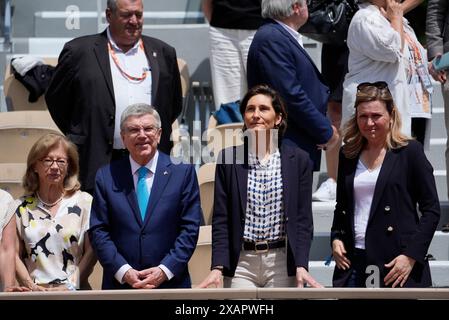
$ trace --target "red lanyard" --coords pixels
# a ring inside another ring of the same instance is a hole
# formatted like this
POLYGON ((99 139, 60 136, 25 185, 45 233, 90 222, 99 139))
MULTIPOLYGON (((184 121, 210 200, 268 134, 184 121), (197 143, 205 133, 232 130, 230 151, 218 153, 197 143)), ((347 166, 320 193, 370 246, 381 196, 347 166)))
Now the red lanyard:
MULTIPOLYGON (((108 49, 111 56, 115 64, 124 77, 134 81, 142 81, 146 79, 147 75, 147 71, 143 71, 141 77, 135 77, 131 75, 130 75, 122 69, 119 63, 119 61, 116 55, 114 50, 113 50, 111 45, 109 41, 108 44, 108 49)), ((140 38, 139 43, 139 48, 143 50, 141 51, 144 51, 144 48, 142 40, 140 38)))

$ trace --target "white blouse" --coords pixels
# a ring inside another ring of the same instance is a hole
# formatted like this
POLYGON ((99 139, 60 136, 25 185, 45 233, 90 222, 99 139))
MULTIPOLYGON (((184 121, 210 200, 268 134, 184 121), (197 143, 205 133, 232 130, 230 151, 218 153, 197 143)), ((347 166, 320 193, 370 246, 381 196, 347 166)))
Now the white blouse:
MULTIPOLYGON (((347 44, 349 48, 348 70, 343 86, 343 99, 342 103, 343 115, 342 123, 346 122, 354 112, 354 107, 357 88, 358 84, 365 82, 385 81, 388 85, 396 105, 400 113, 402 120, 402 132, 407 135, 410 135, 411 129, 411 121, 409 109, 409 95, 405 69, 407 60, 401 49, 401 41, 400 34, 391 27, 390 23, 380 12, 377 6, 367 3, 363 3, 353 18, 348 31, 347 44)), ((405 32, 414 34, 406 19, 404 17, 404 28, 405 32)))
POLYGON ((2 234, 3 230, 6 226, 10 220, 12 215, 13 215, 13 212, 8 211, 9 206, 13 199, 11 195, 5 191, 0 189, 0 241, 2 238, 2 234))
POLYGON ((354 201, 355 199, 354 215, 355 248, 365 249, 365 236, 369 218, 372 202, 377 181, 381 169, 381 165, 370 171, 359 158, 354 179, 354 201))

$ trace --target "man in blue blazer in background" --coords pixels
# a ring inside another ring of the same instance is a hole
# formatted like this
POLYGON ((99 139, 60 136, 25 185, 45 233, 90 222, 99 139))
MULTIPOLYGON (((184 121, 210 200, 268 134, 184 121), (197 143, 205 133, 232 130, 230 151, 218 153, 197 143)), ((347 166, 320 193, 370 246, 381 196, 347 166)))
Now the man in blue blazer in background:
POLYGON ((102 289, 137 288, 185 288, 192 287, 187 265, 196 246, 201 218, 199 189, 195 171, 193 165, 172 163, 169 156, 157 150, 161 135, 161 122, 158 112, 152 107, 145 104, 135 104, 130 106, 122 113, 120 125, 122 139, 129 155, 99 169, 96 176, 94 195, 91 214, 90 238, 99 260, 104 269, 102 289))
POLYGON ((338 142, 338 134, 336 129, 326 117, 326 112, 329 90, 314 63, 302 46, 302 39, 297 30, 308 20, 308 11, 306 0, 262 0, 262 16, 269 19, 257 31, 250 47, 247 64, 248 88, 258 84, 266 84, 279 92, 286 104, 289 117, 287 130, 284 136, 284 143, 297 145, 308 153, 314 165, 314 172, 320 169, 321 148, 331 147, 338 142))

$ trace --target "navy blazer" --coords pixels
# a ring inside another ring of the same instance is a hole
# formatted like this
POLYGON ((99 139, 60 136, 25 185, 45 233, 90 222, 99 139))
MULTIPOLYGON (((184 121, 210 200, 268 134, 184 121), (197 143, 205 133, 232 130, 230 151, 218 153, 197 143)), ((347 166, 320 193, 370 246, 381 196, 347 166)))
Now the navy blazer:
MULTIPOLYGON (((215 185, 212 228, 212 266, 224 266, 223 275, 228 276, 234 276, 242 245, 247 201, 247 190, 248 168, 247 161, 237 161, 237 156, 244 153, 243 146, 226 148, 217 159, 233 159, 234 164, 217 163, 215 177, 215 185)), ((311 163, 306 152, 296 147, 284 145, 280 148, 281 160, 281 167, 283 186, 284 211, 286 218, 286 229, 288 241, 287 263, 288 275, 293 277, 296 273, 296 267, 301 266, 308 269, 309 254, 313 233, 313 221, 311 203, 312 177, 311 163)))
POLYGON ((142 221, 135 191, 129 158, 125 157, 108 165, 103 167, 97 172, 95 190, 92 207, 89 233, 93 247, 104 270, 102 288, 107 289, 130 288, 127 284, 122 285, 113 277, 122 265, 130 264, 136 271, 164 264, 174 275, 172 279, 163 283, 160 288, 184 288, 191 287, 187 264, 196 246, 202 214, 200 206, 199 189, 195 171, 193 166, 184 164, 174 165, 166 154, 159 152, 159 156, 145 219, 142 221))
MULTIPOLYGON (((83 190, 94 190, 95 174, 99 168, 111 161, 116 112, 115 96, 108 49, 108 40, 106 31, 99 34, 80 37, 66 43, 59 57, 55 72, 45 96, 50 114, 60 130, 73 142, 77 145, 80 157, 80 179, 83 190)), ((151 105, 155 107, 161 117, 162 133, 159 149, 169 155, 172 146, 170 138, 173 122, 180 114, 182 107, 181 85, 175 49, 160 40, 142 35, 145 52, 151 69, 151 105)))
MULTIPOLYGON (((383 266, 399 255, 403 254, 416 260, 415 265, 405 285, 407 287, 427 287, 432 285, 429 266, 426 256, 430 244, 439 221, 440 213, 440 207, 432 167, 425 155, 421 144, 412 139, 407 146, 387 151, 376 184, 365 237, 365 245, 368 265, 377 265, 380 270, 380 286, 385 286, 383 280, 390 270, 383 266), (422 216, 418 214, 417 205, 422 216)), ((352 259, 354 248, 354 199, 353 190, 354 180, 358 158, 349 159, 340 153, 337 189, 337 201, 331 233, 331 241, 338 238, 343 241, 349 260, 352 259)), ((352 269, 342 270, 335 266, 333 278, 333 285, 337 287, 344 287, 352 269)))
POLYGON ((285 101, 288 114, 288 123, 287 130, 284 136, 284 142, 295 144, 307 152, 314 163, 314 170, 318 172, 320 165, 321 151, 317 149, 317 144, 324 144, 331 138, 333 133, 330 121, 326 118, 326 114, 329 91, 324 80, 309 55, 289 33, 279 24, 273 20, 269 21, 259 28, 255 35, 249 50, 247 65, 248 88, 250 88, 258 84, 267 84, 278 92, 285 101))

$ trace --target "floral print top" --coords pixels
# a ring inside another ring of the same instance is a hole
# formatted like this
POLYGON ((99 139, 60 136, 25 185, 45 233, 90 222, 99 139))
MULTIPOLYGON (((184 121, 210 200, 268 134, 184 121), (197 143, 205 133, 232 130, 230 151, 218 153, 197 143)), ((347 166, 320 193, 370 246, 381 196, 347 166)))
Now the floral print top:
POLYGON ((35 195, 23 197, 17 200, 16 212, 17 231, 26 251, 25 263, 30 276, 36 284, 58 284, 65 283, 79 289, 79 263, 82 257, 85 238, 89 225, 90 213, 92 198, 88 193, 77 191, 72 196, 63 198, 56 214, 53 217, 35 195))

